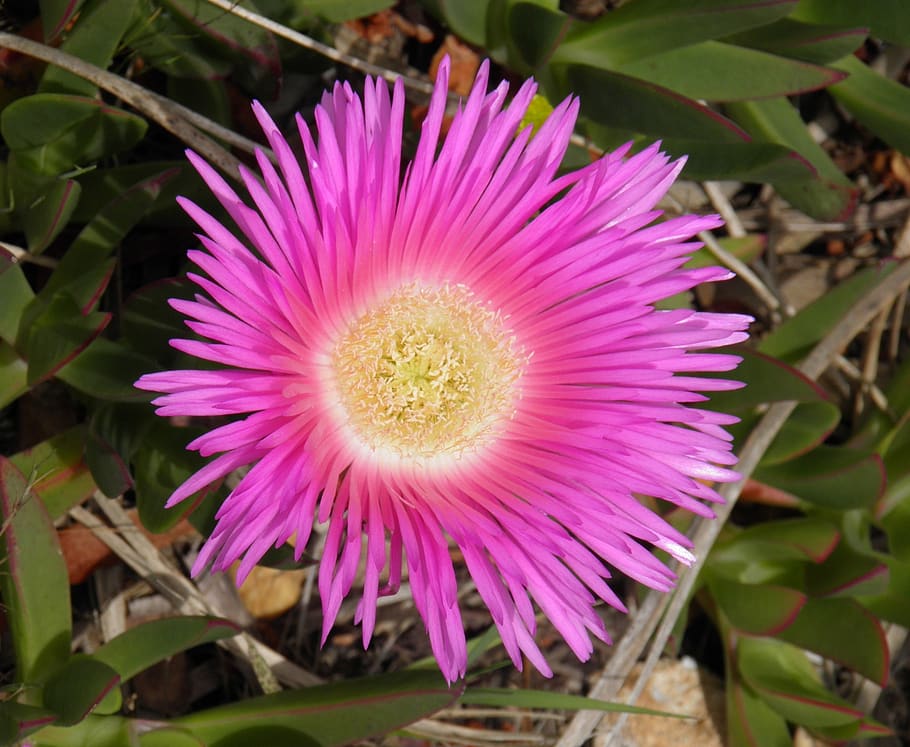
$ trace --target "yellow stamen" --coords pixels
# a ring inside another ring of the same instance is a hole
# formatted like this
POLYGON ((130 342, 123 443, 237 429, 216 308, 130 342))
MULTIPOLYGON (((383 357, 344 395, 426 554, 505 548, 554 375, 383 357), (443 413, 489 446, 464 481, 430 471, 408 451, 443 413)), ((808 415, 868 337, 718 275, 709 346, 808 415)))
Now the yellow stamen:
POLYGON ((473 298, 466 286, 449 284, 433 289, 409 283, 355 321, 337 343, 331 356, 338 399, 357 438, 373 451, 387 451, 406 458, 431 458, 445 455, 453 457, 477 448, 496 434, 498 424, 513 416, 518 395, 517 384, 527 358, 515 349, 515 339, 503 325, 502 315, 473 298))

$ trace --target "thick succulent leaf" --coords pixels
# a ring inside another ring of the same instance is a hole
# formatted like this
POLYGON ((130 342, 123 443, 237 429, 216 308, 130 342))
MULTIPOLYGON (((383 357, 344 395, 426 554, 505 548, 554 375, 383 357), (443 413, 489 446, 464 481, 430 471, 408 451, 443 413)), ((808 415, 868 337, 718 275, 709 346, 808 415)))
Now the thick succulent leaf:
POLYGON ((846 447, 835 447, 823 445, 802 456, 784 463, 759 466, 754 475, 755 479, 769 484, 819 508, 846 510, 860 508, 871 509, 884 492, 885 475, 881 459, 876 455, 846 447))
POLYGON ((810 594, 817 597, 852 597, 886 592, 889 585, 889 568, 882 557, 869 553, 859 552, 847 542, 842 542, 822 564, 807 567, 805 577, 806 587, 810 594))
POLYGON ((56 371, 56 376, 83 393, 102 400, 117 402, 134 402, 147 401, 149 397, 146 393, 136 389, 133 384, 141 375, 157 368, 155 361, 126 347, 122 343, 101 337, 91 342, 80 355, 56 371))
POLYGON ((750 585, 733 582, 716 575, 709 575, 708 587, 718 607, 734 629, 744 633, 756 635, 776 635, 793 623, 806 601, 806 595, 795 589, 774 585, 750 585))
POLYGON ((888 679, 890 660, 887 641, 881 625, 875 616, 855 601, 847 598, 832 598, 828 599, 808 599, 791 622, 775 633, 778 638, 837 662, 861 674, 883 687, 888 679))
POLYGON ((883 620, 890 621, 905 627, 910 627, 910 605, 906 604, 910 596, 910 563, 899 561, 894 561, 889 564, 888 586, 886 590, 878 590, 873 593, 861 596, 858 600, 873 614, 883 620))
POLYGON ((792 740, 785 719, 770 707, 737 677, 728 679, 726 690, 727 747, 792 747, 792 740))
POLYGON ((790 363, 795 363, 807 355, 812 349, 842 317, 844 312, 891 273, 896 265, 892 263, 886 263, 874 268, 863 270, 835 286, 817 300, 809 305, 764 338, 758 346, 760 351, 790 363))
POLYGON ((817 563, 823 562, 835 551, 841 536, 836 526, 824 518, 811 516, 765 522, 748 527, 737 534, 733 539, 722 546, 726 552, 736 547, 738 552, 765 554, 768 550, 767 546, 771 545, 786 553, 785 557, 817 563))
POLYGON ((68 223, 80 199, 81 187, 74 179, 53 179, 44 193, 37 197, 23 213, 23 226, 29 250, 32 254, 41 254, 59 234, 68 223))
MULTIPOLYGON (((276 40, 271 33, 216 6, 191 0, 159 0, 190 35, 198 37, 216 54, 234 61, 234 78, 257 95, 270 98, 277 96, 282 73, 281 61, 276 40)), ((251 0, 242 0, 238 5, 256 13, 257 8, 251 0)))
MULTIPOLYGON (((487 15, 492 0, 421 0, 422 4, 428 8, 432 14, 441 19, 458 36, 468 42, 480 46, 486 46, 487 40, 487 15)), ((307 6, 317 3, 325 5, 335 5, 340 11, 341 7, 347 8, 348 2, 342 5, 330 0, 313 0, 312 4, 307 0, 307 6)))
POLYGON ((866 27, 851 28, 840 25, 808 23, 788 17, 767 25, 729 36, 724 41, 818 64, 826 64, 839 59, 853 52, 860 47, 868 34, 866 27))
POLYGON ((123 747, 127 744, 131 747, 136 744, 137 737, 136 732, 155 727, 153 726, 157 723, 124 718, 119 716, 101 716, 92 714, 73 726, 51 726, 41 729, 30 741, 37 747, 123 747))
POLYGON ((57 714, 59 726, 70 726, 81 721, 99 706, 108 694, 115 689, 120 680, 119 674, 106 664, 84 655, 78 655, 73 657, 49 678, 43 689, 43 701, 45 706, 57 714))
POLYGON ((840 727, 857 724, 865 715, 851 704, 829 692, 819 681, 815 671, 803 652, 798 648, 778 640, 765 638, 740 638, 737 643, 737 665, 745 683, 759 695, 770 706, 787 720, 809 727, 840 727))
POLYGON ((205 460, 196 452, 186 450, 185 445, 204 431, 199 428, 175 428, 164 422, 155 423, 146 431, 143 446, 134 456, 134 473, 137 506, 143 526, 153 532, 164 532, 171 528, 203 497, 215 489, 202 490, 178 509, 166 509, 165 504, 175 490, 193 474, 204 466, 205 460))
POLYGON ((29 366, 28 381, 32 385, 55 374, 81 352, 103 331, 112 316, 108 313, 92 312, 83 316, 81 310, 69 296, 57 295, 47 304, 37 318, 27 328, 26 338, 23 342, 29 366))
MULTIPOLYGON (((81 10, 72 29, 68 33, 60 49, 103 69, 108 67, 136 10, 136 0, 87 0, 81 10)), ((66 92, 92 97, 98 92, 94 84, 59 67, 48 66, 39 86, 41 92, 66 92)))
POLYGON ((542 690, 502 688, 467 688, 461 697, 460 702, 467 705, 541 709, 576 710, 593 710, 616 713, 616 712, 679 718, 686 718, 685 714, 677 714, 619 703, 604 701, 586 697, 542 690))
POLYGON ((864 0, 860 2, 853 0, 801 0, 792 13, 794 19, 817 23, 835 24, 841 26, 861 26, 870 28, 873 35, 904 46, 910 46, 910 20, 904 0, 864 0))
POLYGON ((193 79, 211 80, 224 78, 230 73, 232 66, 231 60, 211 54, 198 36, 187 34, 185 27, 174 19, 171 14, 160 12, 160 6, 152 0, 139 0, 139 12, 137 16, 142 19, 128 31, 123 42, 147 64, 170 76, 193 79))
POLYGON ((16 340, 21 317, 29 303, 34 299, 35 295, 27 281, 20 265, 13 260, 12 256, 0 250, 0 298, 4 299, 0 307, 0 338, 8 343, 13 344, 16 340))
POLYGON ((838 407, 830 402, 799 403, 762 457, 761 464, 768 465, 784 462, 804 454, 823 443, 841 420, 841 413, 838 407))
POLYGON ((511 33, 511 42, 519 54, 523 63, 531 70, 537 69, 549 60, 568 31, 576 23, 571 17, 554 7, 552 3, 538 2, 524 0, 509 3, 507 18, 508 27, 511 33))
POLYGON ((0 543, 5 559, 0 578, 0 590, 11 635, 17 670, 16 678, 18 682, 35 683, 43 681, 67 661, 70 655, 71 627, 71 613, 68 577, 55 530, 41 501, 34 495, 24 475, 7 459, 0 456, 0 509, 2 513, 4 531, 0 535, 0 543))
MULTIPOLYGON (((776 358, 766 355, 751 348, 738 346, 728 350, 741 357, 741 361, 735 372, 736 379, 745 383, 745 388, 731 392, 711 392, 710 401, 704 406, 709 409, 740 414, 770 402, 789 401, 812 403, 827 402, 829 397, 820 386, 793 367, 776 358)), ((725 373, 717 378, 727 378, 731 374, 725 373)))
POLYGON ((208 747, 205 743, 186 730, 171 728, 161 728, 139 734, 138 747, 208 747))
POLYGON ((11 457, 9 461, 32 481, 31 492, 40 498, 52 521, 59 519, 74 505, 78 505, 91 496, 97 487, 83 459, 84 428, 76 426, 11 457))
POLYGON ((99 648, 92 654, 91 658, 108 666, 119 674, 121 682, 126 682, 140 672, 176 654, 201 644, 233 636, 240 632, 240 628, 230 621, 208 616, 187 616, 162 619, 144 623, 125 632, 99 648))
POLYGON ((168 279, 143 287, 128 297, 124 305, 121 321, 122 342, 138 352, 157 361, 163 367, 172 367, 178 355, 168 342, 172 339, 186 336, 186 329, 183 316, 168 304, 168 299, 179 299, 192 300, 197 288, 185 279, 168 279))
POLYGON ((618 66, 615 71, 665 87, 690 98, 714 101, 734 101, 792 95, 826 87, 844 78, 844 73, 807 62, 789 59, 761 51, 715 41, 707 41, 675 49, 618 66))
POLYGON ((831 93, 866 126, 890 145, 906 154, 910 154, 910 89, 873 71, 866 65, 851 55, 833 64, 837 68, 850 74, 848 78, 830 88, 831 93))
POLYGON ((39 4, 40 8, 45 42, 51 42, 58 37, 72 20, 85 0, 40 0, 39 4))
POLYGON ((130 230, 149 213, 169 181, 179 173, 173 168, 150 176, 135 184, 116 197, 89 222, 72 243, 41 293, 45 298, 65 288, 83 308, 92 303, 98 295, 97 288, 80 281, 87 269, 101 266, 130 230), (85 289, 80 293, 73 288, 85 289))
POLYGON ((94 431, 89 430, 86 435, 84 454, 84 459, 90 470, 93 479, 103 494, 111 498, 118 497, 133 487, 134 483, 128 467, 117 451, 94 431))
POLYGON ((0 338, 0 410, 14 401, 28 390, 27 373, 27 363, 23 360, 12 346, 4 340, 0 338))
POLYGON ((447 687, 439 672, 412 670, 298 690, 281 692, 199 712, 174 720, 173 725, 187 729, 209 747, 235 747, 258 744, 274 747, 299 747, 302 743, 311 747, 341 745, 400 728, 451 704, 462 693, 459 686, 447 687))
POLYGON ((70 171, 75 163, 85 167, 94 161, 133 147, 145 134, 147 123, 142 118, 94 99, 57 93, 39 93, 16 100, 5 108, 0 116, 0 131, 8 147, 15 152, 19 160, 19 171, 29 170, 39 174, 55 175, 70 171))
POLYGON ((757 3, 750 0, 693 0, 683 3, 672 0, 638 0, 603 15, 593 22, 573 29, 553 57, 553 62, 578 63, 612 69, 626 63, 769 23, 787 15, 795 5, 796 0, 774 0, 757 3))
POLYGON ((564 70, 568 90, 579 96, 582 114, 602 125, 641 134, 664 138, 675 138, 739 144, 748 139, 747 135, 736 125, 707 107, 663 87, 624 75, 588 65, 572 64, 564 70), (623 106, 617 106, 616 101, 623 101, 623 106))
POLYGON ((775 185, 779 193, 792 204, 810 215, 821 220, 844 220, 854 211, 858 195, 858 189, 839 169, 811 136, 795 107, 785 98, 729 104, 725 110, 731 117, 756 137, 762 140, 778 143, 796 151, 812 165, 818 176, 791 181, 779 181, 775 185))

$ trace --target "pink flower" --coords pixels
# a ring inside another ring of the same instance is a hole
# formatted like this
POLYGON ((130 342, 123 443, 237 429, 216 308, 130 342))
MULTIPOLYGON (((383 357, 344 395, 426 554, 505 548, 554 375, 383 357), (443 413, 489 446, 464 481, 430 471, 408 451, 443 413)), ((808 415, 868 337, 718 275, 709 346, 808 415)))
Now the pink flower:
POLYGON ((696 247, 691 235, 720 225, 716 217, 685 216, 654 224, 661 212, 652 209, 683 167, 652 147, 629 158, 627 146, 576 172, 557 176, 578 111, 577 99, 562 101, 535 134, 519 125, 537 87, 528 80, 507 107, 505 82, 488 94, 486 63, 442 142, 449 65, 443 63, 414 158, 400 175, 404 88, 368 79, 362 101, 348 85, 336 85, 315 111, 317 141, 298 115, 306 163, 301 164, 260 104, 253 107, 279 165, 258 154, 262 180, 245 170, 242 175, 254 207, 249 207, 211 167, 191 152, 188 157, 240 229, 233 232, 187 199, 180 203, 200 227, 203 249, 188 254, 205 275, 189 275, 202 291, 195 301, 171 301, 202 340, 173 340, 174 347, 225 368, 149 373, 136 386, 164 394, 154 401, 161 416, 240 416, 188 445, 213 459, 172 495, 171 506, 240 467, 252 466, 225 501, 193 570, 224 569, 239 559, 241 580, 268 549, 293 540, 300 555, 316 522, 328 526, 319 575, 325 637, 356 580, 364 645, 374 630, 377 597, 398 589, 405 555, 411 590, 443 673, 451 682, 465 673, 466 649, 450 543, 456 544, 516 666, 523 652, 544 675, 550 671, 535 641, 535 604, 583 661, 593 652, 590 636, 610 640, 594 605, 600 600, 622 610, 624 605, 607 584, 611 566, 652 588, 670 590, 675 576, 649 552, 650 544, 689 564, 689 541, 635 497, 654 496, 706 517, 719 496, 706 482, 734 480, 730 439, 723 427, 736 419, 687 405, 705 400, 700 391, 736 389, 737 383, 690 374, 735 369, 737 357, 701 351, 743 341, 748 316, 654 309, 655 302, 704 282, 729 278, 725 269, 680 269, 696 247))

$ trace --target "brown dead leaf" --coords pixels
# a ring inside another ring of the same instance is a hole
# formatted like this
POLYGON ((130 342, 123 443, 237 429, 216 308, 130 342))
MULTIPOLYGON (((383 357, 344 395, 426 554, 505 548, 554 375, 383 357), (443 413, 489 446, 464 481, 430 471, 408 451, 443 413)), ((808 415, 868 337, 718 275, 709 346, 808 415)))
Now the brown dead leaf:
POLYGON ((890 173, 893 179, 900 183, 906 192, 910 194, 910 160, 907 156, 896 151, 891 154, 890 165, 890 173))
MULTIPOLYGON (((307 571, 303 569, 286 571, 256 565, 237 592, 247 610, 257 619, 270 619, 278 616, 289 610, 298 602, 307 571)), ((232 577, 236 578, 236 564, 231 570, 232 577)))

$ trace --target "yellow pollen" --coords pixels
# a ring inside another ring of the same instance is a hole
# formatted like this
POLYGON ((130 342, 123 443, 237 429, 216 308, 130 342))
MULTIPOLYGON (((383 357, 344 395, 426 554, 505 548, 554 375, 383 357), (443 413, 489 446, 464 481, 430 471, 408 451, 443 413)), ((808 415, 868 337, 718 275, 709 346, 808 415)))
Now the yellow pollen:
POLYGON ((410 283, 353 322, 333 350, 332 362, 338 398, 351 427, 361 442, 374 451, 390 451, 404 458, 431 458, 445 455, 456 456, 480 446, 497 433, 497 425, 514 415, 518 381, 527 358, 516 351, 514 337, 503 325, 502 315, 476 300, 465 286, 452 284, 433 289, 410 283))

